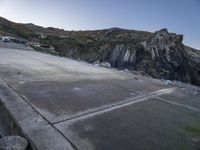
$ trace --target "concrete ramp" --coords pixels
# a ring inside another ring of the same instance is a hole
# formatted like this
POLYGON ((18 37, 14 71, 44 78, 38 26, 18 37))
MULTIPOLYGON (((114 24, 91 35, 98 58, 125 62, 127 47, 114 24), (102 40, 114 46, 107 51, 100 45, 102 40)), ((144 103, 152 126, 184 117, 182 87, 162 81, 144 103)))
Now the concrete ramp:
POLYGON ((134 149, 141 150, 150 150, 161 149, 166 150, 170 149, 178 150, 186 148, 187 149, 196 150, 200 148, 200 137, 199 133, 200 129, 200 97, 198 94, 194 96, 184 92, 181 88, 173 87, 141 76, 113 69, 108 69, 92 65, 85 62, 80 62, 70 59, 53 56, 32 51, 17 50, 0 48, 0 103, 1 119, 0 128, 5 134, 19 134, 27 138, 33 150, 66 150, 70 149, 87 150, 130 150, 134 149))

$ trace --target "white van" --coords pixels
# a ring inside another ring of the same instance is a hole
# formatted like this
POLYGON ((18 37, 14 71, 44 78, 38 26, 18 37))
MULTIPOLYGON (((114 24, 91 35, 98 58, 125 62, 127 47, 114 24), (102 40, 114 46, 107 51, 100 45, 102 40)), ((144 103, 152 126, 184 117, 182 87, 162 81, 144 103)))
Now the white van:
POLYGON ((8 36, 3 36, 2 39, 3 42, 9 42, 10 41, 10 37, 8 36))

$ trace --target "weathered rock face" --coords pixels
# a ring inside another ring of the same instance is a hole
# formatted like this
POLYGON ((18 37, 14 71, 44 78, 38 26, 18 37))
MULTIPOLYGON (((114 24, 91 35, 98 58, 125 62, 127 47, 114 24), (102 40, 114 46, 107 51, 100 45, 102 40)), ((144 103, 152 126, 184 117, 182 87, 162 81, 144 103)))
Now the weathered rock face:
POLYGON ((120 45, 116 45, 114 48, 109 51, 108 50, 104 56, 101 61, 107 61, 112 65, 110 66, 118 68, 122 69, 125 68, 129 68, 134 65, 136 57, 136 51, 134 47, 134 45, 130 44, 127 45, 121 44, 120 45))
POLYGON ((182 44, 183 36, 168 32, 167 29, 162 29, 162 30, 155 32, 149 39, 133 44, 132 43, 116 45, 112 49, 107 51, 105 55, 101 61, 106 61, 110 63, 114 67, 121 69, 127 68, 131 70, 141 71, 156 78, 160 78, 174 80, 178 80, 198 85, 200 85, 200 56, 198 52, 191 48, 187 47, 182 44))
MULTIPOLYGON (((144 50, 149 52, 151 56, 151 62, 148 62, 155 66, 156 67, 151 69, 156 69, 157 74, 158 78, 160 76, 164 78, 171 79, 186 80, 190 78, 187 76, 188 72, 187 73, 188 69, 187 63, 184 63, 188 60, 183 60, 184 55, 184 46, 182 43, 182 35, 177 35, 172 33, 168 33, 167 29, 163 29, 163 30, 156 32, 152 38, 146 41, 142 42, 142 47, 144 50)), ((155 77, 157 75, 151 74, 155 77)))

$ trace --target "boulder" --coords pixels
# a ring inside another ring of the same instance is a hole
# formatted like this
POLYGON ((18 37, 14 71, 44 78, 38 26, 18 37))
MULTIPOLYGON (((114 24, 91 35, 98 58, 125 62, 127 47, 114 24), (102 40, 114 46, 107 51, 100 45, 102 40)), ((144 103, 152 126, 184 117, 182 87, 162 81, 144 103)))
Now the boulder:
POLYGON ((0 139, 0 150, 26 150, 28 146, 28 144, 27 140, 19 136, 7 136, 0 139))
POLYGON ((111 64, 107 62, 103 62, 99 65, 106 68, 111 68, 111 64))

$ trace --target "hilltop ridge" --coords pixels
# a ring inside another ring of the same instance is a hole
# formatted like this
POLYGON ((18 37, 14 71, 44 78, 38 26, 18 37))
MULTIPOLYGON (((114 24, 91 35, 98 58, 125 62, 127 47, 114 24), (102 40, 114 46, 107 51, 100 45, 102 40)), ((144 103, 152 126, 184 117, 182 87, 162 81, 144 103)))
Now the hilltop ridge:
POLYGON ((174 33, 170 33, 167 29, 162 29, 154 33, 143 31, 132 30, 117 28, 89 31, 64 31, 66 30, 50 27, 46 28, 32 24, 24 24, 12 22, 0 17, 0 34, 13 36, 22 38, 30 42, 36 42, 46 46, 46 49, 34 47, 38 50, 56 54, 61 56, 70 57, 79 60, 83 60, 92 63, 100 63, 105 62, 109 63, 112 67, 120 69, 129 69, 130 71, 139 72, 145 75, 149 75, 155 78, 164 79, 177 80, 197 85, 200 85, 200 51, 194 49, 187 46, 182 43, 183 35, 179 35, 174 33), (53 50, 47 48, 50 46, 54 48, 53 50))

